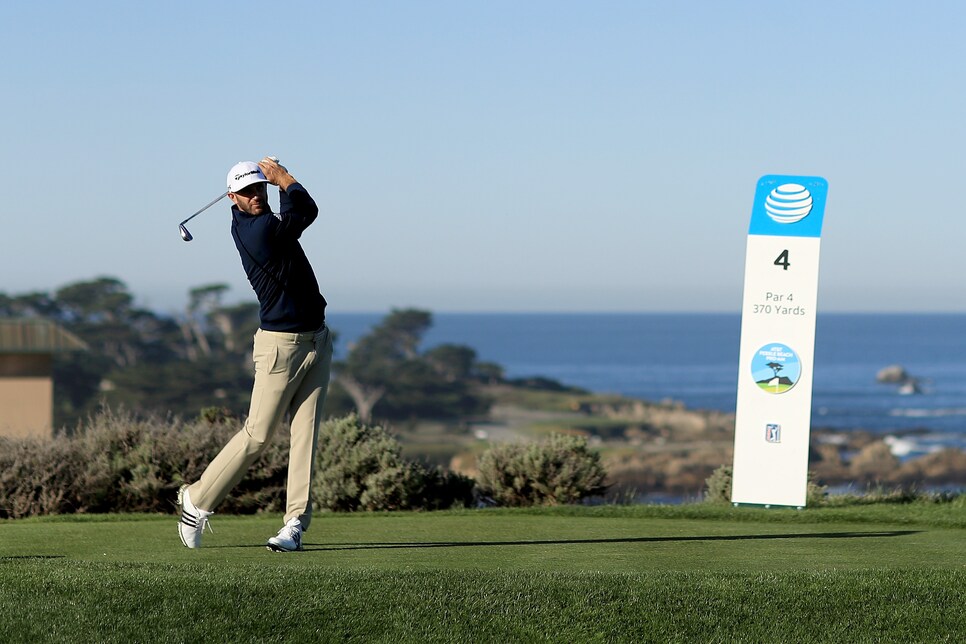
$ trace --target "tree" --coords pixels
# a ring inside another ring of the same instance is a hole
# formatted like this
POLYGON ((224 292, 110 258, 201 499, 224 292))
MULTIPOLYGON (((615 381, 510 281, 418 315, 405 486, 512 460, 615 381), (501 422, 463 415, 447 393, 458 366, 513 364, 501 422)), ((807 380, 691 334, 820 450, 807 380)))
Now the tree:
POLYGON ((426 352, 424 357, 434 370, 448 382, 455 382, 468 379, 473 375, 473 368, 476 361, 476 351, 466 346, 450 344, 442 344, 426 352))
MULTIPOLYGON (((251 337, 259 325, 259 308, 255 302, 223 307, 222 299, 228 287, 218 283, 191 288, 184 316, 163 316, 137 307, 125 284, 112 276, 66 284, 54 293, 36 292, 11 296, 0 292, 0 317, 43 317, 61 324, 86 342, 91 351, 54 357, 55 425, 68 428, 103 405, 123 405, 137 413, 156 412, 195 415, 203 408, 216 406, 241 415, 246 410, 251 386, 251 337)), ((371 332, 356 341, 343 361, 335 363, 329 407, 354 408, 365 422, 375 416, 388 420, 418 417, 455 418, 487 410, 489 402, 477 392, 476 383, 502 380, 502 369, 496 365, 476 362, 476 353, 469 347, 444 343, 421 354, 422 338, 433 322, 429 311, 403 309, 391 311, 371 332)))
POLYGON ((474 366, 474 377, 484 384, 498 384, 505 381, 505 370, 501 365, 491 362, 477 362, 474 366))
POLYGON ((782 364, 775 362, 771 362, 765 365, 772 369, 774 373, 774 377, 778 377, 779 372, 785 368, 782 364))
POLYGON ((78 335, 99 354, 106 356, 114 367, 123 368, 135 365, 155 347, 149 346, 160 340, 160 328, 164 326, 153 313, 133 307, 133 296, 129 293, 125 284, 116 278, 102 277, 94 280, 74 283, 61 288, 55 294, 56 318, 70 330, 78 335), (146 337, 144 331, 154 334, 154 338, 150 340, 146 337))
POLYGON ((134 298, 127 290, 126 285, 118 279, 110 277, 102 277, 91 281, 79 282, 62 287, 55 294, 55 298, 62 311, 70 316, 74 321, 90 323, 107 322, 116 322, 124 319, 129 311, 134 298))
POLYGON ((447 418, 476 413, 487 408, 488 404, 470 388, 476 353, 470 348, 457 345, 442 345, 423 354, 418 352, 423 334, 431 327, 432 317, 429 312, 415 309, 394 310, 366 335, 359 339, 350 349, 346 359, 334 364, 335 381, 351 399, 361 420, 368 423, 374 414, 390 419, 417 417, 447 418))
POLYGON ((368 334, 357 341, 344 361, 335 363, 336 379, 353 401, 360 419, 365 423, 371 420, 373 408, 387 391, 395 372, 402 363, 417 356, 417 348, 423 334, 431 324, 431 313, 414 309, 394 310, 368 334))
POLYGON ((179 358, 178 326, 174 321, 135 307, 132 296, 123 282, 113 277, 100 277, 93 280, 81 281, 61 287, 52 296, 46 293, 33 293, 12 298, 2 296, 0 303, 5 309, 4 314, 12 313, 20 317, 40 316, 56 321, 85 341, 91 349, 87 353, 57 355, 54 360, 55 422, 59 428, 68 425, 96 410, 104 390, 109 389, 112 375, 128 369, 150 368, 179 358))
POLYGON ((161 315, 135 306, 133 296, 121 280, 109 276, 69 283, 53 292, 34 292, 12 296, 0 292, 0 316, 22 318, 42 317, 60 324, 86 342, 91 351, 55 355, 53 366, 55 427, 68 429, 104 404, 123 405, 137 412, 185 413, 196 416, 200 409, 215 405, 239 414, 246 411, 251 384, 251 337, 258 325, 258 306, 251 304, 223 307, 220 302, 228 287, 220 283, 191 288, 185 319, 161 315))
POLYGON ((253 301, 232 306, 215 308, 208 315, 208 319, 211 325, 219 331, 223 344, 224 350, 229 353, 239 353, 243 350, 250 363, 252 337, 259 326, 259 305, 253 301))
POLYGON ((182 325, 182 331, 186 342, 189 359, 193 361, 198 359, 199 353, 203 356, 211 356, 211 348, 202 323, 210 312, 220 307, 222 294, 229 288, 227 284, 213 284, 194 288, 189 291, 189 300, 184 321, 182 325))
POLYGON ((12 297, 0 293, 0 317, 23 318, 42 317, 58 321, 63 321, 58 303, 48 293, 40 292, 34 292, 12 297))
POLYGON ((423 334, 432 326, 432 316, 430 312, 416 309, 393 309, 389 315, 380 323, 369 337, 374 339, 378 344, 378 348, 387 351, 389 359, 414 359, 418 357, 418 346, 422 339, 423 334))

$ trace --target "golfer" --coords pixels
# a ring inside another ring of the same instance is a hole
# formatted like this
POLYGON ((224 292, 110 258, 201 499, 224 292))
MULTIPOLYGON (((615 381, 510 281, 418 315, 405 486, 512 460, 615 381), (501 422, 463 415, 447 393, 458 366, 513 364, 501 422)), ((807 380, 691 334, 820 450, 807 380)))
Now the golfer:
POLYGON ((302 232, 318 217, 318 206, 302 185, 282 166, 268 156, 259 162, 241 162, 232 167, 227 176, 228 195, 233 203, 231 231, 245 271, 260 304, 260 326, 254 337, 255 378, 249 414, 243 427, 208 465, 198 482, 180 487, 178 498, 181 514, 178 526, 181 541, 189 548, 199 548, 208 519, 263 451, 286 412, 292 417, 284 526, 266 544, 269 549, 286 552, 302 550, 301 537, 311 521, 311 487, 316 446, 330 374, 332 342, 324 321, 326 302, 319 289, 316 277, 299 241, 302 232), (266 192, 269 183, 279 187, 281 213, 271 213, 266 192))

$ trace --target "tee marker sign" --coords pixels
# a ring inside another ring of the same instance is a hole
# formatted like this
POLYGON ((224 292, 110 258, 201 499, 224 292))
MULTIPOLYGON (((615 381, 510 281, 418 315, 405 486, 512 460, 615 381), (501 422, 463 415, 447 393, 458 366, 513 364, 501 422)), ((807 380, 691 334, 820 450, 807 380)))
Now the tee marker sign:
POLYGON ((739 362, 732 491, 732 503, 803 507, 806 501, 812 382, 820 241, 828 188, 826 180, 820 177, 768 175, 758 181, 747 242, 739 362))

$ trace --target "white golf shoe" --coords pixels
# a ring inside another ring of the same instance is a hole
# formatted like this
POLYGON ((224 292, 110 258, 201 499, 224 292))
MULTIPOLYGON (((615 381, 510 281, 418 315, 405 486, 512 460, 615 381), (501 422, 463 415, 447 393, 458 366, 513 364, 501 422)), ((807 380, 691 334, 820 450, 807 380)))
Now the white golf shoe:
POLYGON ((270 538, 266 544, 268 549, 278 552, 287 552, 300 551, 303 549, 301 539, 303 530, 299 518, 293 518, 288 521, 278 532, 276 536, 270 538))
POLYGON ((200 548, 203 532, 206 526, 210 532, 214 532, 207 520, 213 513, 198 508, 191 502, 188 490, 188 485, 184 485, 179 489, 178 498, 178 505, 182 511, 178 525, 179 535, 182 542, 188 548, 200 548))

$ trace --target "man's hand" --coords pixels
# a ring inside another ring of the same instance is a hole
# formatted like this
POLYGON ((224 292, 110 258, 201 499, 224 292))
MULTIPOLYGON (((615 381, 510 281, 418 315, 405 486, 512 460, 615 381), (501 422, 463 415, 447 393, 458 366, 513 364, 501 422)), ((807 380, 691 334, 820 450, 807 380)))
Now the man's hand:
POLYGON ((279 187, 280 189, 285 190, 291 185, 297 181, 292 175, 288 173, 287 169, 276 161, 269 157, 264 157, 258 164, 266 178, 270 183, 279 187))

